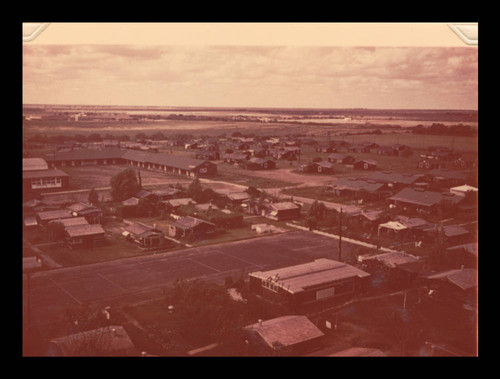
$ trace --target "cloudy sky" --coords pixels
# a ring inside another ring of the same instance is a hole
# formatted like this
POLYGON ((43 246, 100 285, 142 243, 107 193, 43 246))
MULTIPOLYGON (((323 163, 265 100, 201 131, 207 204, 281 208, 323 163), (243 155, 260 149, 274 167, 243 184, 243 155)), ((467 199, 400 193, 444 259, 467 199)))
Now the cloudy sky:
POLYGON ((160 106, 249 107, 356 108, 417 109, 478 109, 478 56, 476 47, 382 47, 360 48, 356 47, 242 46, 152 46, 126 45, 37 45, 23 44, 23 103, 29 104, 143 105, 160 106))

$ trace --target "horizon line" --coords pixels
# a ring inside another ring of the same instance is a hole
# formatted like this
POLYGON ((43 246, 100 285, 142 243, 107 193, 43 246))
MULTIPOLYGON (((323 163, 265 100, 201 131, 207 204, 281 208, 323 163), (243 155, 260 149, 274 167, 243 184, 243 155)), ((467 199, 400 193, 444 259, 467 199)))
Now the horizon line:
POLYGON ((314 107, 294 107, 244 106, 204 106, 202 105, 198 106, 188 105, 184 106, 156 105, 137 105, 115 104, 73 104, 39 103, 23 103, 22 106, 28 106, 32 105, 37 106, 58 106, 65 107, 63 106, 72 107, 78 106, 89 107, 124 107, 139 108, 143 107, 168 108, 178 108, 183 109, 187 108, 200 109, 272 109, 281 110, 279 109, 293 110, 371 110, 382 110, 411 111, 423 110, 428 111, 467 111, 478 112, 478 109, 466 108, 379 108, 357 107, 342 107, 336 108, 314 107))

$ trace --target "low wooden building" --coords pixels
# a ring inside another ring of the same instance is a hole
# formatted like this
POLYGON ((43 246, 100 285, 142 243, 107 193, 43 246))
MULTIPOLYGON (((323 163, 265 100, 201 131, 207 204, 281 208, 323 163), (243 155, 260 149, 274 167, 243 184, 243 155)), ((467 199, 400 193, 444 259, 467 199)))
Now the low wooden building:
POLYGON ((423 175, 413 174, 404 174, 388 171, 375 171, 369 175, 368 175, 366 179, 374 181, 378 183, 384 183, 393 190, 397 191, 408 186, 413 185, 421 179, 423 175))
POLYGON ((356 161, 354 157, 349 155, 336 153, 331 153, 333 154, 328 155, 327 160, 332 163, 352 164, 356 161))
POLYGON ((151 226, 140 222, 129 225, 130 226, 126 227, 124 234, 126 238, 138 244, 139 246, 147 248, 156 248, 161 246, 164 241, 164 234, 162 230, 156 228, 156 225, 151 226))
POLYGON ((67 208, 71 211, 74 217, 83 217, 87 220, 89 224, 100 224, 103 215, 103 211, 99 208, 85 203, 79 202, 68 206, 67 208))
POLYGON ((355 178, 339 178, 336 182, 329 187, 330 191, 334 193, 338 196, 343 196, 358 199, 365 199, 369 200, 380 199, 391 193, 386 183, 378 183, 374 181, 355 178))
POLYGON ((67 243, 72 249, 79 248, 92 248, 101 245, 105 243, 105 232, 101 225, 96 224, 81 225, 69 226, 65 228, 65 239, 67 243))
POLYGON ((250 287, 254 292, 275 301, 285 301, 288 305, 298 309, 306 305, 338 299, 346 300, 366 290, 367 280, 371 275, 348 264, 327 259, 321 258, 308 263, 274 269, 266 271, 260 271, 249 273, 250 287))
POLYGON ((49 357, 137 357, 142 356, 141 351, 136 348, 123 326, 113 325, 106 327, 60 337, 50 340, 46 354, 49 357))
POLYGON ((431 213, 436 211, 439 205, 446 204, 452 206, 458 204, 464 198, 450 193, 443 193, 431 191, 427 191, 423 189, 407 187, 403 189, 388 199, 394 204, 405 208, 415 210, 422 213, 431 213))
POLYGON ((63 167, 68 166, 68 167, 92 165, 99 165, 122 164, 125 162, 122 156, 125 150, 117 148, 101 148, 99 149, 81 149, 69 151, 58 151, 46 154, 45 158, 51 167, 63 167))
POLYGON ((243 329, 247 332, 249 340, 256 351, 266 355, 266 353, 270 355, 280 354, 286 356, 293 356, 302 355, 323 346, 322 345, 324 334, 318 327, 305 316, 301 315, 288 315, 268 320, 261 320, 254 324, 248 325, 243 329))
POLYGON ((249 170, 260 170, 275 169, 276 167, 276 162, 269 158, 258 158, 254 157, 245 162, 245 168, 249 170))
POLYGON ((36 213, 36 219, 39 225, 44 226, 48 224, 49 222, 59 220, 66 219, 74 217, 73 216, 70 210, 66 209, 60 209, 58 210, 44 211, 36 213))
POLYGON ((173 223, 169 225, 168 233, 170 237, 179 238, 194 238, 192 239, 202 238, 212 234, 215 232, 216 228, 215 224, 204 220, 189 216, 185 216, 179 218, 173 223))
POLYGON ((262 211, 262 215, 270 219, 277 220, 275 221, 290 220, 300 218, 301 206, 292 202, 279 202, 277 203, 273 203, 267 204, 263 207, 262 211))
POLYGON ((217 165, 212 162, 166 153, 151 153, 128 150, 121 156, 125 160, 126 164, 151 170, 163 172, 167 174, 185 176, 193 178, 196 177, 207 177, 215 175, 217 171, 217 165))
POLYGON ((310 173, 327 174, 333 174, 334 172, 334 164, 330 162, 326 161, 320 161, 318 162, 312 162, 304 166, 304 172, 310 173))
POLYGON ((359 160, 353 163, 353 167, 356 169, 367 170, 373 170, 377 168, 378 164, 377 162, 371 159, 361 159, 363 160, 359 160))
POLYGON ((23 158, 22 177, 23 189, 23 193, 34 192, 39 192, 47 190, 63 190, 69 187, 69 175, 61 170, 55 169, 50 169, 47 161, 41 158, 23 158))

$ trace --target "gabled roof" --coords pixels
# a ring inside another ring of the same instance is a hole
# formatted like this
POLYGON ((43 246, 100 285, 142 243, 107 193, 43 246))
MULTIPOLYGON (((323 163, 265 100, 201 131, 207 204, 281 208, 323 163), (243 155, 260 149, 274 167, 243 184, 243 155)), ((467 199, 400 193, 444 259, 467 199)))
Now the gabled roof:
POLYGON ((385 253, 374 255, 365 255, 359 257, 359 261, 362 262, 369 260, 376 260, 380 262, 389 267, 395 267, 409 263, 420 262, 422 258, 403 252, 388 252, 390 253, 385 253))
POLYGON ((469 231, 463 227, 459 225, 448 225, 443 227, 443 230, 446 237, 452 237, 469 234, 469 231))
POLYGON ((131 197, 131 198, 125 200, 121 202, 122 205, 127 206, 134 206, 139 204, 139 199, 135 197, 131 197))
POLYGON ((260 323, 252 324, 245 327, 246 330, 250 330, 256 332, 269 347, 274 348, 276 343, 278 343, 284 347, 289 347, 308 341, 323 337, 324 333, 315 326, 306 316, 298 315, 291 315, 289 316, 284 316, 264 321, 260 323))
POLYGON ((57 338, 50 341, 51 346, 49 348, 48 356, 139 356, 139 352, 133 343, 123 326, 107 326, 103 328, 57 338))
POLYGON ((369 159, 362 159, 357 161, 356 160, 355 164, 362 162, 372 165, 376 165, 378 164, 375 160, 369 159))
POLYGON ((321 161, 317 162, 312 162, 311 164, 319 166, 325 168, 330 168, 334 167, 334 164, 330 162, 326 161, 321 161))
MULTIPOLYGON (((73 218, 62 219, 57 222, 59 222, 66 228, 68 227, 84 225, 88 225, 88 223, 85 217, 71 217, 73 218)), ((57 221, 50 221, 52 222, 56 222, 57 221)))
POLYGON ((354 178, 340 178, 331 186, 335 189, 344 190, 363 191, 372 193, 377 191, 381 189, 385 186, 385 183, 376 183, 360 179, 354 178))
POLYGON ((251 197, 250 196, 247 192, 235 192, 233 193, 228 193, 227 196, 230 200, 245 200, 251 197))
POLYGON ((88 225, 84 225, 70 226, 65 229, 67 234, 71 237, 78 237, 82 236, 100 234, 104 234, 105 232, 103 228, 102 228, 100 224, 86 224, 88 225))
POLYGON ((209 209, 214 210, 219 210, 219 206, 218 208, 215 204, 205 203, 203 204, 195 204, 194 207, 197 211, 208 211, 209 209))
POLYGON ((126 150, 124 150, 117 148, 104 148, 100 149, 80 149, 69 151, 58 151, 51 153, 46 154, 46 160, 49 161, 88 160, 97 159, 114 159, 119 158, 123 155, 126 150))
POLYGON ((58 219, 69 218, 73 217, 70 210, 66 209, 61 209, 63 210, 42 211, 37 213, 38 218, 43 221, 46 220, 53 220, 58 219))
POLYGON ((449 247, 447 250, 451 251, 456 250, 462 250, 462 249, 469 253, 475 255, 477 258, 478 254, 478 243, 476 242, 471 242, 473 243, 469 243, 453 246, 454 247, 449 247))
POLYGON ((434 169, 428 172, 428 174, 435 177, 436 178, 449 179, 466 180, 467 176, 467 174, 463 171, 452 170, 442 169, 434 169))
POLYGON ((462 200, 462 197, 450 194, 450 196, 446 196, 441 193, 432 191, 426 191, 418 190, 413 188, 407 187, 402 190, 390 198, 389 200, 404 202, 406 203, 424 206, 433 206, 438 204, 444 199, 452 201, 454 204, 462 200))
POLYGON ((329 282, 357 277, 366 277, 371 275, 365 272, 347 264, 327 259, 321 258, 311 262, 294 266, 284 267, 267 271, 259 271, 251 273, 248 275, 265 280, 272 280, 282 288, 291 293, 297 293, 302 292, 313 286, 329 282))
POLYGON ((300 206, 292 202, 277 202, 279 203, 274 203, 270 204, 270 207, 275 210, 280 210, 299 209, 300 207, 300 206))
POLYGON ((66 177, 70 176, 66 173, 58 169, 46 169, 48 170, 43 170, 23 171, 22 178, 25 179, 46 178, 59 177, 66 177))
POLYGON ((123 153, 122 158, 129 160, 141 162, 161 165, 169 167, 178 168, 186 170, 191 170, 200 166, 204 164, 214 164, 208 161, 196 159, 184 156, 177 155, 165 153, 152 153, 128 150, 123 153))
POLYGON ((472 268, 465 268, 461 269, 451 270, 428 276, 426 277, 429 279, 444 279, 464 290, 473 288, 477 286, 477 270, 472 268))
POLYGON ((197 226, 201 224, 205 224, 213 226, 215 226, 216 225, 207 221, 189 216, 185 216, 180 218, 173 223, 174 226, 181 229, 190 229, 197 226))
POLYGON ((412 184, 422 177, 422 175, 415 175, 403 174, 386 171, 376 171, 372 173, 366 178, 374 181, 386 183, 412 184))
POLYGON ((70 210, 74 212, 78 212, 91 208, 96 208, 91 205, 86 203, 80 202, 76 202, 78 203, 74 203, 66 207, 70 210))
POLYGON ((46 161, 44 159, 40 158, 23 158, 22 164, 23 166, 23 172, 25 171, 40 170, 46 170, 48 169, 48 165, 46 161))
POLYGON ((134 234, 139 236, 145 233, 153 232, 154 233, 162 233, 162 231, 151 226, 139 222, 126 226, 126 231, 132 234, 134 234))

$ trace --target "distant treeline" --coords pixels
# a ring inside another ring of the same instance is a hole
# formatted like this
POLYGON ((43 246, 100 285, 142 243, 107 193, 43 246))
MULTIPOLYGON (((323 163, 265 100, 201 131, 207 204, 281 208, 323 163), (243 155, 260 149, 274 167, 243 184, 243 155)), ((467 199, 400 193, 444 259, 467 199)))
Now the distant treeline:
POLYGON ((410 131, 415 134, 439 135, 460 136, 468 136, 470 137, 477 136, 478 132, 477 128, 467 125, 460 124, 456 125, 447 126, 440 123, 434 123, 430 126, 426 127, 422 125, 418 125, 414 127, 409 128, 410 131))

